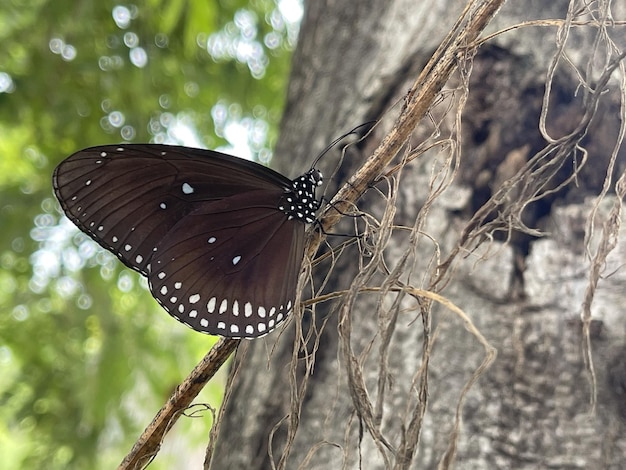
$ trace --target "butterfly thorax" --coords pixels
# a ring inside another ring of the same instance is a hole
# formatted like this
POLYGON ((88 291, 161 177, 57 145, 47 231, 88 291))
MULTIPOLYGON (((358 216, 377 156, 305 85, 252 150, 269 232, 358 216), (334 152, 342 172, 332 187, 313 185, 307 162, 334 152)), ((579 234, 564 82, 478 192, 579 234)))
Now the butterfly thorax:
POLYGON ((316 199, 315 189, 322 184, 323 178, 322 173, 316 169, 311 169, 308 172, 293 180, 291 188, 287 190, 281 199, 278 208, 292 219, 296 219, 306 223, 313 223, 315 220, 315 213, 319 208, 321 204, 320 200, 316 199))

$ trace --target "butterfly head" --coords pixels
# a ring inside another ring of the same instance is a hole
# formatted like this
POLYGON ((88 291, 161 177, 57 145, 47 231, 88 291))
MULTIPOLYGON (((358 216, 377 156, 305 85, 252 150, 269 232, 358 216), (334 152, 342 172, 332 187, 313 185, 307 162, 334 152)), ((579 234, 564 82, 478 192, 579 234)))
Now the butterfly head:
POLYGON ((317 186, 321 186, 323 182, 323 177, 322 172, 314 168, 310 169, 305 175, 314 187, 317 186))

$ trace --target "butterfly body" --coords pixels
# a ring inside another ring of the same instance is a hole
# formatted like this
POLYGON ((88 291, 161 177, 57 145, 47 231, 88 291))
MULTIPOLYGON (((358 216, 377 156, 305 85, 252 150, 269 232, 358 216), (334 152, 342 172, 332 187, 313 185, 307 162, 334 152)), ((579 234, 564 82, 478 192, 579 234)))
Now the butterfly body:
POLYGON ((76 153, 65 160, 56 168, 53 177, 54 191, 64 211, 77 226, 104 247, 117 255, 126 265, 148 277, 151 292, 158 302, 175 318, 200 332, 238 338, 254 338, 268 333, 284 320, 294 306, 297 281, 304 253, 305 224, 314 222, 320 203, 315 196, 315 188, 322 183, 322 174, 314 168, 293 181, 261 165, 217 152, 156 144, 93 147, 76 153))

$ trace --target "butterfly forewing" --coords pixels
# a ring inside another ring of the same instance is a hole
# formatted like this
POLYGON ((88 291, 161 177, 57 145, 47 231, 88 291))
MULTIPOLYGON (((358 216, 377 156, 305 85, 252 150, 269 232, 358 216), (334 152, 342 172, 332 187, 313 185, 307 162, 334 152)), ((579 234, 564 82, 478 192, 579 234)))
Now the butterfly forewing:
POLYGON ((54 170, 53 181, 55 193, 68 217, 101 245, 114 253, 128 266, 148 276, 153 295, 175 317, 198 331, 232 337, 258 337, 268 332, 283 320, 293 306, 297 279, 303 257, 304 222, 310 222, 318 203, 312 204, 314 188, 321 180, 321 174, 313 170, 293 182, 282 175, 255 163, 212 151, 154 144, 93 147, 76 153, 65 160, 54 170))
POLYGON ((128 266, 146 274, 146 266, 152 250, 172 227, 193 208, 193 202, 220 199, 251 190, 289 188, 290 181, 278 173, 254 163, 216 152, 205 150, 152 144, 146 145, 108 146, 89 148, 73 155, 61 163, 54 172, 53 181, 55 192, 65 212, 72 221, 104 247, 115 253, 128 266))

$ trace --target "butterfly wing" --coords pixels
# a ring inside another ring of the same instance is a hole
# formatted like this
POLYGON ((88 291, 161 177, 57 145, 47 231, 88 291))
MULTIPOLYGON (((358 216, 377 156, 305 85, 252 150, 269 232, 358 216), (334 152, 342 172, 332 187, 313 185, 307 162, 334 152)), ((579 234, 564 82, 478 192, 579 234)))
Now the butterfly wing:
POLYGON ((257 337, 268 333, 286 318, 294 303, 298 276, 304 253, 304 224, 296 219, 289 219, 281 212, 275 210, 283 192, 275 190, 261 190, 230 197, 221 201, 200 203, 197 208, 175 225, 159 245, 148 267, 150 288, 154 296, 171 315, 198 331, 232 337, 257 337))
POLYGON ((248 191, 288 189, 291 183, 286 177, 256 163, 212 151, 154 144, 134 144, 128 145, 92 147, 73 154, 58 165, 53 174, 54 191, 65 213, 78 227, 105 248, 116 254, 126 265, 146 275, 153 250, 176 224, 194 209, 199 202, 215 201, 248 191))

